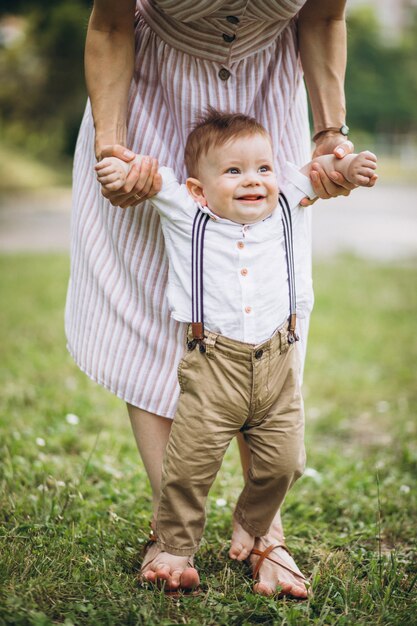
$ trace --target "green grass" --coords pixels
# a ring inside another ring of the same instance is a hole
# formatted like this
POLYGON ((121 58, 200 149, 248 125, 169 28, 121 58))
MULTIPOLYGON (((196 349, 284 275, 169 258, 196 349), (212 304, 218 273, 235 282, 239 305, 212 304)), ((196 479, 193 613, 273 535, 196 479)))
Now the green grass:
POLYGON ((220 625, 281 624, 290 626, 383 624, 395 626, 417 624, 417 576, 415 526, 417 517, 416 478, 417 461, 416 412, 417 401, 416 366, 417 267, 384 267, 346 258, 315 267, 316 307, 311 326, 305 388, 309 472, 296 485, 286 501, 284 521, 288 542, 304 572, 312 575, 314 595, 307 603, 254 596, 246 567, 227 560, 233 505, 242 483, 235 446, 231 448, 208 502, 208 526, 196 563, 201 571, 204 594, 197 598, 168 599, 160 592, 140 587, 135 580, 151 510, 150 491, 138 457, 123 403, 87 379, 74 365, 64 349, 63 311, 69 259, 58 255, 34 256, 21 255, 0 257, 1 290, 0 337, 1 360, 0 443, 0 625, 100 624, 113 625, 220 625), (79 424, 68 423, 67 414, 78 415, 79 424), (219 498, 226 499, 226 506, 216 505, 219 498))

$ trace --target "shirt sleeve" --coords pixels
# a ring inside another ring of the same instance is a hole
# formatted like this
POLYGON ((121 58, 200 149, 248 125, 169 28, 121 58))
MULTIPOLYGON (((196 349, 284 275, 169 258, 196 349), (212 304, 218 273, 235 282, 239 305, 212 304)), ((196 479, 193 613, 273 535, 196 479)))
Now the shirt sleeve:
POLYGON ((189 194, 185 185, 179 183, 173 170, 167 167, 158 168, 162 178, 162 186, 161 191, 154 196, 150 198, 150 201, 159 214, 172 221, 181 216, 195 212, 195 205, 193 200, 189 194))
POLYGON ((299 169, 293 164, 287 161, 283 172, 284 184, 284 188, 283 190, 287 199, 291 209, 295 208, 303 198, 307 197, 314 200, 318 195, 314 192, 310 179, 299 171, 299 169))
POLYGON ((285 186, 282 191, 287 201, 291 214, 293 241, 296 292, 297 294, 296 309, 297 317, 304 318, 310 313, 314 302, 314 298, 312 280, 311 274, 308 269, 310 267, 309 254, 310 247, 308 243, 309 234, 307 210, 299 204, 302 199, 306 197, 314 199, 316 195, 312 186, 309 178, 301 173, 297 167, 291 163, 287 162, 284 173, 285 186))

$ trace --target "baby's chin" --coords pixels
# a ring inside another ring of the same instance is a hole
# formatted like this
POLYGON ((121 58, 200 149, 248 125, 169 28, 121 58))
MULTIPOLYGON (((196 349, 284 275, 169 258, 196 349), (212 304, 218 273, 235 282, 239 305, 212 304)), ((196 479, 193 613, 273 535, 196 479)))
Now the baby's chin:
POLYGON ((257 213, 246 212, 236 213, 229 216, 223 216, 227 219, 236 223, 244 225, 250 225, 255 224, 264 220, 272 214, 274 209, 267 209, 269 210, 257 213))

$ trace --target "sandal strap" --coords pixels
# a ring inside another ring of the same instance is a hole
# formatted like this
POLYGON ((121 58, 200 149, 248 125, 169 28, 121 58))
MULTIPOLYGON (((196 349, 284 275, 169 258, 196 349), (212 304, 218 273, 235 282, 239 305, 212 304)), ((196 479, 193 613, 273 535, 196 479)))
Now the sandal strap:
POLYGON ((294 575, 300 579, 304 582, 306 582, 306 578, 299 572, 298 572, 286 565, 280 560, 278 561, 270 557, 272 551, 278 548, 282 548, 290 555, 291 555, 290 551, 285 544, 280 543, 276 544, 272 544, 262 551, 255 548, 250 553, 260 556, 254 568, 253 573, 253 579, 256 580, 260 569, 263 563, 266 559, 273 562, 294 575))

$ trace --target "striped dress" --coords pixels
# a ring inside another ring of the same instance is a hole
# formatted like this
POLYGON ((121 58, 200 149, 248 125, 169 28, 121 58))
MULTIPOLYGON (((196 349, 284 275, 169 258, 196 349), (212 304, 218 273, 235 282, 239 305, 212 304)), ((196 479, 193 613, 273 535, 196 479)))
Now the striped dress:
MULTIPOLYGON (((135 26, 136 64, 129 97, 127 146, 135 151, 156 156, 161 164, 173 168, 178 178, 184 181, 183 151, 187 135, 197 115, 209 104, 221 110, 245 112, 260 121, 271 133, 279 172, 287 159, 299 165, 309 160, 310 147, 306 98, 297 52, 295 16, 306 0, 210 0, 137 0, 135 26)), ((68 348, 79 367, 91 378, 131 404, 165 417, 173 418, 178 397, 177 366, 184 348, 185 326, 171 319, 166 296, 167 262, 159 218, 149 203, 123 210, 114 207, 102 197, 95 177, 94 132, 91 110, 88 102, 75 151, 72 225, 71 230, 71 273, 68 291, 65 320, 68 348)))

